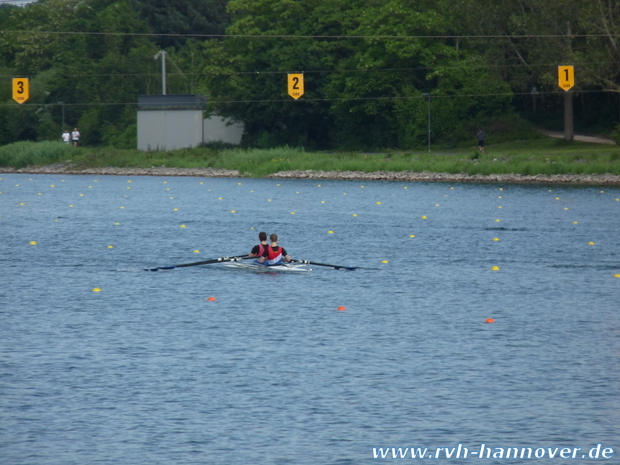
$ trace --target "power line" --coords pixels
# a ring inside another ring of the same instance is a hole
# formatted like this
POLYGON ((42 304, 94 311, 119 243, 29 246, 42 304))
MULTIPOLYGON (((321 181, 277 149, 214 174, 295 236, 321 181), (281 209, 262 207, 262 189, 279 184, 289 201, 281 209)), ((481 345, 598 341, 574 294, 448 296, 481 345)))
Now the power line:
MULTIPOLYGON (((0 32, 4 34, 42 34, 120 36, 153 37, 174 37, 197 38, 242 38, 265 39, 360 39, 533 39, 566 38, 567 34, 550 34, 478 35, 454 35, 450 34, 428 35, 298 35, 276 34, 271 35, 251 34, 204 34, 182 33, 154 33, 120 32, 76 31, 51 31, 29 30, 5 30, 0 32)), ((620 33, 602 33, 600 34, 570 34, 570 38, 607 38, 611 37, 620 38, 620 33)))
MULTIPOLYGON (((397 100, 427 100, 423 95, 417 95, 413 96, 396 96, 374 97, 352 97, 330 98, 306 98, 295 100, 290 98, 262 99, 228 100, 222 99, 218 99, 209 100, 209 103, 219 104, 258 103, 270 103, 285 102, 297 104, 305 102, 358 101, 397 100)), ((503 93, 475 94, 431 94, 431 100, 444 99, 486 97, 513 97, 517 96, 526 97, 530 97, 534 94, 530 92, 507 92, 503 93)), ((109 106, 119 105, 132 106, 137 106, 137 102, 94 102, 90 103, 64 103, 64 107, 109 106)), ((19 107, 37 106, 38 107, 61 107, 61 104, 53 103, 22 103, 19 107)), ((535 96, 548 95, 562 95, 563 91, 538 91, 535 96)), ((607 93, 603 90, 588 90, 578 92, 587 94, 602 93, 607 93)), ((11 106, 17 108, 15 103, 5 103, 0 106, 5 107, 11 106)))

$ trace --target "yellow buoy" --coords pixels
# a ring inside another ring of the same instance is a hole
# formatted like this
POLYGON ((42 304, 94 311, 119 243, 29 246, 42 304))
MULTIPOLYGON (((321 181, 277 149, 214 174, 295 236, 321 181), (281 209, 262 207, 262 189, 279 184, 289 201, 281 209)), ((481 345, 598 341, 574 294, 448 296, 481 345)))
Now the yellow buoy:
POLYGON ((588 242, 588 245, 595 245, 595 243, 591 241, 592 242, 588 242))
POLYGON ((494 238, 493 241, 500 241, 500 239, 498 238, 494 238))
POLYGON ((178 208, 174 208, 173 211, 178 211, 178 208))
POLYGON ((359 215, 356 214, 352 214, 353 217, 357 217, 359 215))
POLYGON ((186 228, 186 225, 183 224, 179 226, 182 228, 186 228))
POLYGON ((390 262, 387 260, 381 260, 383 261, 380 263, 386 264, 390 262))
POLYGON ((500 267, 498 266, 493 266, 492 265, 491 270, 496 271, 500 270, 500 267))
POLYGON ((231 213, 236 213, 236 211, 235 210, 231 210, 231 213))
POLYGON ((194 250, 193 253, 200 253, 200 250, 194 250))
POLYGON ((620 274, 615 274, 614 277, 616 278, 620 278, 620 274))
POLYGON ((290 212, 291 215, 295 215, 295 212, 290 212))
POLYGON ((37 242, 35 241, 30 241, 29 244, 32 245, 37 245, 37 242))
POLYGON ((334 232, 335 231, 330 231, 332 230, 328 231, 328 234, 333 234, 334 232))
POLYGON ((496 219, 495 222, 500 222, 501 220, 500 219, 496 219))
POLYGON ((115 247, 113 245, 109 245, 108 244, 107 248, 111 249, 115 247))
POLYGON ((121 225, 121 223, 117 223, 119 222, 113 224, 117 225, 121 225))
POLYGON ((378 205, 381 205, 381 202, 379 201, 375 203, 378 205))
POLYGON ((578 224, 578 222, 577 221, 573 221, 573 224, 578 224))
POLYGON ((427 216, 421 216, 421 219, 427 219, 427 216))
POLYGON ((410 238, 414 238, 417 236, 413 235, 409 235, 410 238))
POLYGON ((101 292, 101 289, 99 288, 93 288, 93 290, 91 291, 96 292, 101 292))

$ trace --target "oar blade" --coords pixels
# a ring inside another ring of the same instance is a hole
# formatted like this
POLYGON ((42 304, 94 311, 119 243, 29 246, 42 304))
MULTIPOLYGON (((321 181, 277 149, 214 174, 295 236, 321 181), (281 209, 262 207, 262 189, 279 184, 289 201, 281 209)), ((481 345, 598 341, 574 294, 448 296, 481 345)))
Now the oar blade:
POLYGON ((350 271, 351 271, 356 269, 360 267, 349 267, 337 265, 327 264, 316 262, 305 260, 299 260, 298 262, 302 263, 306 263, 311 265, 329 267, 336 269, 336 270, 343 269, 350 271))

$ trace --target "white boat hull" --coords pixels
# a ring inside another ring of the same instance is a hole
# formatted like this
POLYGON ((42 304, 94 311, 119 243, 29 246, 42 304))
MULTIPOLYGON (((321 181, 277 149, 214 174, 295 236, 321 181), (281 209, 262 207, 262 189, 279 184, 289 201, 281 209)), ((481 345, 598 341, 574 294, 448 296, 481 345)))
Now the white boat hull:
POLYGON ((258 264, 255 259, 248 259, 244 260, 232 261, 223 263, 223 266, 227 268, 242 270, 267 273, 308 273, 312 270, 309 264, 289 263, 282 263, 281 265, 269 266, 258 264))

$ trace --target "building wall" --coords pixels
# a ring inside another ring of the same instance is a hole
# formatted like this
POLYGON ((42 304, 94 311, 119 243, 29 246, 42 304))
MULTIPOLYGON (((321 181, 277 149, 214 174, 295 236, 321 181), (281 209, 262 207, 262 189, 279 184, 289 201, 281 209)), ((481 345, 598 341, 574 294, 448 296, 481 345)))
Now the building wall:
POLYGON ((203 110, 161 110, 159 111, 138 111, 137 115, 138 137, 138 149, 146 151, 171 150, 182 148, 196 147, 203 142, 203 110))
POLYGON ((212 116, 204 120, 204 142, 221 142, 230 144, 239 145, 244 131, 244 125, 241 123, 231 123, 230 120, 217 116, 212 116))

